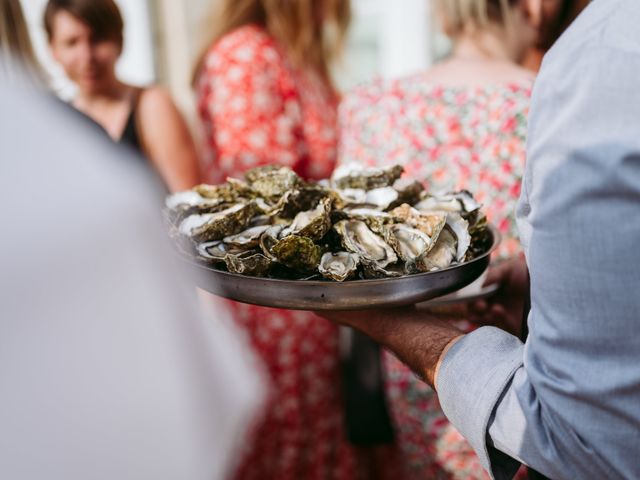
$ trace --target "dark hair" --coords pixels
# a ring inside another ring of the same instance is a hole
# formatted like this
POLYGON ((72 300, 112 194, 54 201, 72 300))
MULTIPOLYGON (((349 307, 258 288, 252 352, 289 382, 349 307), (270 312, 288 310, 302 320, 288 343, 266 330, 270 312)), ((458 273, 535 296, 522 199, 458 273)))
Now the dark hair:
POLYGON ((563 0, 559 10, 557 16, 553 18, 543 18, 538 46, 542 50, 547 51, 570 25, 588 4, 590 0, 563 0))
POLYGON ((95 40, 110 40, 115 41, 121 48, 123 45, 123 19, 119 9, 113 0, 49 0, 46 7, 44 15, 44 25, 49 41, 53 36, 53 28, 54 18, 57 13, 64 11, 68 13, 87 24, 91 30, 95 40))

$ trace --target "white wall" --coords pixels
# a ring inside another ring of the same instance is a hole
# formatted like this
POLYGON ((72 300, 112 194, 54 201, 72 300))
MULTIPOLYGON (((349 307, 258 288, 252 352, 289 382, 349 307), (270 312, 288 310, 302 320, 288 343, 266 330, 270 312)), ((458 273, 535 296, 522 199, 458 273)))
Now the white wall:
MULTIPOLYGON (((152 28, 152 21, 148 0, 116 0, 122 12, 125 23, 125 44, 123 54, 117 67, 119 76, 125 81, 141 85, 152 83, 156 78, 156 70, 154 64, 154 58, 152 28)), ((65 98, 70 98, 73 94, 74 89, 60 68, 55 64, 48 51, 46 39, 42 22, 43 11, 48 0, 21 0, 30 29, 37 55, 52 78, 54 88, 65 98)))

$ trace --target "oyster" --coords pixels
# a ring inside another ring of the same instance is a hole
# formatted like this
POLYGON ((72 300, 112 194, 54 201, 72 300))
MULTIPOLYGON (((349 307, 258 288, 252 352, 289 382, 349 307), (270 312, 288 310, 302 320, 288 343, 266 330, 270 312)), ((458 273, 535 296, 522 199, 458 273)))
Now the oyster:
POLYGON ((451 231, 455 237, 456 241, 456 251, 455 260, 458 262, 462 262, 466 255, 467 251, 471 244, 471 236, 468 230, 469 226, 468 222, 459 215, 454 213, 448 213, 447 218, 446 225, 451 231))
POLYGON ((250 170, 245 174, 245 178, 254 192, 259 196, 267 200, 279 200, 283 195, 297 187, 300 182, 300 179, 297 174, 288 168, 282 167, 269 166, 267 167, 260 167, 250 170))
POLYGON ((232 273, 261 277, 267 276, 273 262, 260 253, 255 253, 250 255, 241 255, 227 254, 224 260, 228 270, 232 273))
POLYGON ((325 278, 340 282, 344 281, 353 276, 357 271, 359 263, 359 257, 355 254, 347 252, 338 252, 334 253, 328 252, 322 256, 318 269, 319 271, 325 278))
POLYGON ((175 223, 194 213, 210 213, 224 208, 225 202, 223 199, 214 199, 206 198, 195 191, 191 190, 172 194, 166 198, 165 203, 167 216, 170 221, 175 223))
POLYGON ((363 278, 368 279, 395 278, 403 276, 407 273, 401 265, 396 264, 388 266, 384 268, 374 261, 364 259, 361 262, 363 269, 363 278))
POLYGON ((248 204, 237 204, 223 211, 209 214, 194 214, 187 217, 180 223, 179 230, 180 233, 189 237, 198 242, 213 240, 219 240, 228 235, 234 234, 243 230, 257 211, 257 208, 253 202, 248 204))
POLYGON ((279 225, 274 225, 276 226, 272 226, 265 231, 260 238, 259 244, 263 254, 272 260, 277 262, 277 257, 273 253, 273 247, 277 244, 280 239, 280 235, 284 227, 279 225))
POLYGON ((365 204, 374 206, 376 209, 383 210, 388 209, 391 204, 397 202, 399 195, 398 191, 391 187, 383 187, 371 190, 366 193, 365 204))
POLYGON ((345 210, 343 214, 347 219, 351 219, 364 221, 373 232, 380 234, 384 234, 385 227, 395 221, 395 217, 391 214, 368 208, 354 208, 345 210))
POLYGON ((482 207, 467 190, 443 195, 425 195, 423 199, 414 206, 417 210, 425 212, 433 212, 437 211, 458 213, 465 217, 478 211, 482 207))
POLYGON ((268 225, 264 225, 262 226, 257 226, 253 227, 234 235, 225 237, 224 242, 229 245, 236 248, 248 250, 256 247, 259 245, 260 239, 263 233, 271 227, 268 225))
POLYGON ((447 225, 439 235, 438 239, 433 247, 426 255, 417 258, 414 264, 419 271, 426 272, 447 268, 453 263, 456 257, 457 249, 457 242, 455 236, 447 225))
POLYGON ((386 234, 386 241, 395 251, 402 261, 413 263, 419 257, 427 254, 430 249, 434 246, 434 240, 423 232, 406 224, 395 224, 388 228, 386 234))
POLYGON ((321 249, 309 238, 296 235, 289 235, 277 242, 273 247, 271 251, 278 261, 284 265, 295 270, 305 272, 311 272, 316 270, 319 264, 321 256, 321 249))
POLYGON ((214 241, 206 242, 197 245, 196 250, 198 258, 206 263, 215 264, 224 263, 225 259, 228 254, 240 254, 245 252, 244 250, 233 247, 226 244, 221 240, 214 241))
POLYGON ((291 224, 282 234, 284 236, 293 234, 310 238, 314 240, 318 240, 322 238, 331 227, 331 220, 330 216, 332 201, 330 198, 325 198, 319 202, 316 208, 310 211, 298 213, 291 224))
POLYGON ((347 164, 339 166, 332 177, 332 185, 338 189, 349 189, 347 188, 370 190, 383 187, 389 187, 401 176, 404 171, 404 167, 397 165, 385 168, 375 168, 365 167, 355 164, 347 164))
POLYGON ((421 195, 424 190, 424 186, 421 182, 407 178, 400 178, 394 182, 393 187, 398 193, 398 197, 397 201, 391 204, 391 208, 403 204, 413 205, 419 201, 421 195))
POLYGON ((334 228, 341 238, 344 248, 348 251, 359 255, 363 261, 375 262, 378 267, 383 268, 398 261, 398 259, 392 247, 387 244, 384 240, 370 229, 365 222, 357 220, 343 220, 334 225, 334 228))
POLYGON ((423 232, 435 241, 446 222, 447 218, 446 214, 439 212, 421 212, 412 207, 407 204, 403 204, 390 212, 391 215, 402 220, 402 221, 423 232))

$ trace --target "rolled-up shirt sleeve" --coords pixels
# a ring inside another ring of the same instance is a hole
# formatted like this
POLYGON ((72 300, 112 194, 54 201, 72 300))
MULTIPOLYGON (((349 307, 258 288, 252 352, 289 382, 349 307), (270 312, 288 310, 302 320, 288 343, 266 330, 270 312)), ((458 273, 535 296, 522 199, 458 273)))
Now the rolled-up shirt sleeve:
MULTIPOLYGON (((523 365, 523 344, 515 337, 494 327, 483 327, 467 335, 457 342, 447 353, 439 370, 437 390, 443 410, 449 419, 467 439, 479 456, 481 462, 486 469, 494 472, 496 478, 509 478, 518 470, 519 462, 506 460, 491 449, 487 442, 487 433, 497 404, 510 385, 515 374, 523 365), (495 460, 492 467, 492 452, 495 460)), ((509 418, 520 415, 506 411, 501 413, 509 418)))

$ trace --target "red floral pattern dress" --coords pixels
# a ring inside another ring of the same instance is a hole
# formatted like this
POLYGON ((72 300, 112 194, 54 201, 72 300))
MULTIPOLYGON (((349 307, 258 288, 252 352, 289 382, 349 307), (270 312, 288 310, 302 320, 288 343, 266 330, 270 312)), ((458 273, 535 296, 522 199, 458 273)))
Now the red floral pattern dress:
MULTIPOLYGON (((241 177, 247 169, 268 164, 279 164, 291 167, 304 178, 320 179, 330 177, 337 158, 337 97, 322 80, 312 74, 293 69, 274 40, 257 26, 245 26, 221 38, 208 52, 197 86, 199 114, 205 127, 208 156, 205 163, 206 179, 213 184, 224 181, 226 177, 241 177)), ((310 313, 279 310, 228 302, 236 322, 243 328, 267 368, 271 382, 270 401, 261 424, 257 426, 236 477, 242 479, 314 480, 367 478, 364 463, 360 461, 357 452, 345 440, 337 326, 310 313)))
MULTIPOLYGON (((462 88, 446 88, 429 84, 421 74, 393 81, 378 81, 358 88, 345 97, 340 109, 340 163, 352 162, 374 166, 401 164, 405 166, 406 175, 424 182, 427 189, 434 191, 470 190, 481 203, 490 221, 500 229, 504 237, 498 253, 502 258, 520 253, 514 216, 524 169, 526 125, 532 84, 510 84, 462 88)), ((387 353, 384 358, 387 394, 408 479, 463 479, 488 478, 471 447, 445 418, 432 389, 418 379, 392 355, 387 353)))

